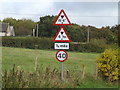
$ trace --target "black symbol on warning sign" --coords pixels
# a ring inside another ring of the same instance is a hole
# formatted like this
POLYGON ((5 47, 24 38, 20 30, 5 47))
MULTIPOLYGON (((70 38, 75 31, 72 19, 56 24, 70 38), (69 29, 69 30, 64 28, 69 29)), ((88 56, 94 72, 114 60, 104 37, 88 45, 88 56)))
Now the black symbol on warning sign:
POLYGON ((61 35, 58 36, 58 38, 61 38, 62 41, 64 37, 65 38, 67 37, 62 34, 65 32, 61 31, 61 35))
POLYGON ((64 16, 65 15, 61 15, 62 20, 64 16))
POLYGON ((65 32, 61 32, 62 37, 61 40, 63 40, 63 33, 65 32))
POLYGON ((61 22, 61 19, 58 19, 58 22, 61 22))
POLYGON ((61 19, 58 19, 58 22, 61 22, 63 25, 63 21, 64 23, 66 19, 62 19, 64 18, 64 15, 61 15, 61 19))
POLYGON ((62 35, 64 32, 61 32, 62 35))
POLYGON ((58 37, 60 38, 60 34, 58 37))

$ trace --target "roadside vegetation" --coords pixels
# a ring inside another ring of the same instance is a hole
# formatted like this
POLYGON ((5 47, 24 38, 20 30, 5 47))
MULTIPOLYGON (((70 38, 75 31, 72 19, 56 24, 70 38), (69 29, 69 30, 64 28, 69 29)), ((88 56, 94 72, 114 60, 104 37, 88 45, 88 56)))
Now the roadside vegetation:
POLYGON ((69 57, 67 61, 65 62, 64 63, 64 81, 61 81, 60 76, 60 62, 58 62, 55 58, 55 52, 57 51, 40 50, 24 49, 20 48, 16 48, 2 47, 3 51, 2 71, 2 80, 3 84, 2 84, 4 88, 118 88, 118 84, 113 82, 112 83, 102 79, 98 76, 96 79, 96 61, 97 57, 101 54, 95 53, 82 53, 72 52, 68 52, 69 57), (82 67, 83 63, 85 67, 84 75, 84 79, 83 77, 82 72, 82 67))

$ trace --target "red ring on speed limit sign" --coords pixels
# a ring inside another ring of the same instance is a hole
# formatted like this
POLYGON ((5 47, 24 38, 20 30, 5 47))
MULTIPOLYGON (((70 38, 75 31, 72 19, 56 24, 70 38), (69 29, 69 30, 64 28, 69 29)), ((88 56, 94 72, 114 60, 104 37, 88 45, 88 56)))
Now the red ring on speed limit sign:
POLYGON ((60 62, 64 62, 68 57, 68 56, 67 52, 63 50, 59 50, 56 54, 56 59, 60 62))

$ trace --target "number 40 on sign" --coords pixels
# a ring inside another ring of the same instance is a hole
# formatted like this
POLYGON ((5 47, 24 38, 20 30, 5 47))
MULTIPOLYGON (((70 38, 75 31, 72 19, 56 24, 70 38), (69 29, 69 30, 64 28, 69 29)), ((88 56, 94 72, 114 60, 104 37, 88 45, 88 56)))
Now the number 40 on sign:
POLYGON ((56 54, 56 58, 58 61, 63 62, 68 58, 68 53, 67 55, 66 51, 62 50, 59 50, 56 54))

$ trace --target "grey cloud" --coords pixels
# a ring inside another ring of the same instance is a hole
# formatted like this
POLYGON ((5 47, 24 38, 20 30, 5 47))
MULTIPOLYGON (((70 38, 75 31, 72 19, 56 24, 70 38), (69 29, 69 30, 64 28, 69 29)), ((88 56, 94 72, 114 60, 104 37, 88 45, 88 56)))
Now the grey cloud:
MULTIPOLYGON (((27 2, 29 3, 23 2, 9 2, 7 3, 1 3, 3 4, 2 9, 3 7, 3 11, 1 12, 14 13, 20 13, 20 11, 27 9, 28 11, 31 7, 31 3, 27 2)), ((24 13, 26 13, 25 11, 24 13)))
POLYGON ((68 12, 76 14, 77 13, 78 13, 82 16, 87 15, 85 14, 90 15, 92 15, 93 16, 98 14, 98 16, 111 15, 112 12, 116 14, 118 13, 114 11, 118 8, 117 5, 118 5, 117 2, 55 2, 54 5, 54 9, 57 10, 64 9, 68 12))
POLYGON ((91 25, 97 27, 108 26, 112 26, 117 24, 118 18, 116 17, 98 17, 100 18, 96 17, 74 17, 69 19, 74 23, 76 23, 80 25, 91 25))
POLYGON ((120 24, 120 2, 119 0, 118 7, 118 24, 120 24))
POLYGON ((54 12, 58 12, 62 9, 64 9, 67 14, 69 17, 71 21, 71 22, 76 23, 80 25, 92 25, 98 27, 107 26, 109 26, 107 25, 112 26, 118 23, 118 3, 116 2, 55 2, 53 6, 54 6, 54 12))
MULTIPOLYGON (((0 13, 0 17, 7 17, 20 18, 30 18, 36 21, 38 21, 40 16, 51 15, 58 15, 59 11, 62 9, 64 9, 72 23, 76 23, 80 25, 91 25, 99 27, 103 26, 107 26, 108 25, 112 26, 116 24, 118 20, 116 16, 119 14, 117 14, 118 12, 118 3, 114 2, 50 2, 51 4, 53 3, 53 5, 49 7, 49 5, 47 8, 48 3, 41 6, 41 3, 31 2, 7 2, 9 3, 4 3, 0 4, 0 11, 1 12, 11 13, 15 13, 16 14, 1 15, 0 13), (24 15, 21 15, 22 14, 24 15)), ((120 22, 120 17, 119 20, 120 22)))

